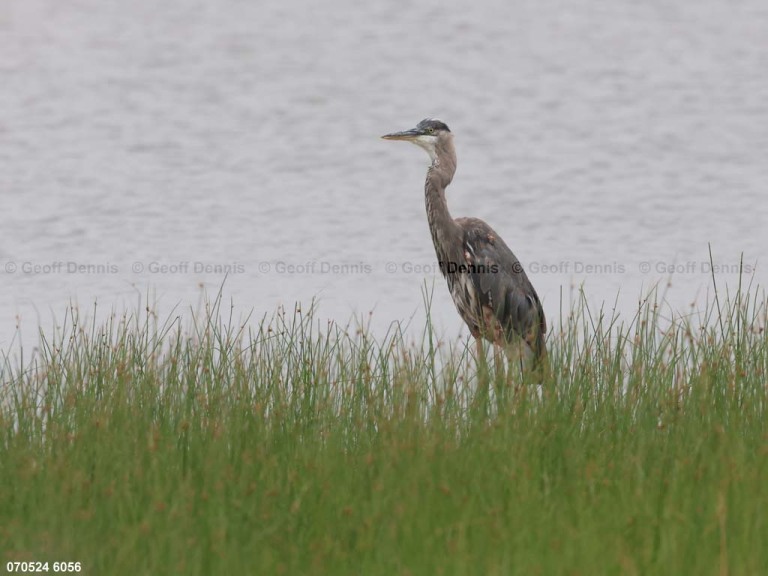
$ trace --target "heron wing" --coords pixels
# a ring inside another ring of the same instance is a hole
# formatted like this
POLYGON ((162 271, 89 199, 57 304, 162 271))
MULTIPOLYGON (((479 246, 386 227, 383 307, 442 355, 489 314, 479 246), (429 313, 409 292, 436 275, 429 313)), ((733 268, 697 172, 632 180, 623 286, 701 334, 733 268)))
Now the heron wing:
POLYGON ((505 243, 490 226, 481 220, 473 218, 460 218, 456 221, 463 231, 464 255, 470 270, 469 274, 478 296, 480 306, 489 308, 501 326, 507 342, 522 337, 537 357, 544 353, 544 339, 546 331, 546 321, 542 305, 520 262, 505 243))

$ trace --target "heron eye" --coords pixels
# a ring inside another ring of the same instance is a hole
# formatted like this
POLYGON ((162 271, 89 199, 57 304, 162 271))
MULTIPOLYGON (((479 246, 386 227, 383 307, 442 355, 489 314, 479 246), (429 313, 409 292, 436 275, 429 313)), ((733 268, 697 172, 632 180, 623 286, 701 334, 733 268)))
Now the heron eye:
POLYGON ((430 134, 434 133, 434 128, 431 128, 431 127, 427 129, 427 132, 430 134))

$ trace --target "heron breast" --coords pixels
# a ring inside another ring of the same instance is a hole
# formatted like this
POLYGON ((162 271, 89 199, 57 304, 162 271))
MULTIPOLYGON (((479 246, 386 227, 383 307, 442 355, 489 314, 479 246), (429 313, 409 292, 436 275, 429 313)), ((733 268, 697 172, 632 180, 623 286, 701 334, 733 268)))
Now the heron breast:
POLYGON ((465 273, 455 273, 446 275, 450 292, 455 305, 461 317, 469 326, 473 330, 478 330, 481 324, 480 314, 481 314, 477 292, 473 283, 469 275, 465 273))

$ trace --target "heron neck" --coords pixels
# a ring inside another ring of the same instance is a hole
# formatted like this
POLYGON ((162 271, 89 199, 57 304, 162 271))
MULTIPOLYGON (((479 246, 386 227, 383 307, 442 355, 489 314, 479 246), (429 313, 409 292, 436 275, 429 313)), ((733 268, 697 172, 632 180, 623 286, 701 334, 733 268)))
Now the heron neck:
POLYGON ((456 158, 451 139, 438 143, 435 157, 432 164, 428 170, 425 185, 425 201, 429 226, 439 261, 452 261, 461 255, 455 251, 461 251, 462 239, 461 231, 449 212, 445 195, 445 189, 451 182, 456 169, 456 158))

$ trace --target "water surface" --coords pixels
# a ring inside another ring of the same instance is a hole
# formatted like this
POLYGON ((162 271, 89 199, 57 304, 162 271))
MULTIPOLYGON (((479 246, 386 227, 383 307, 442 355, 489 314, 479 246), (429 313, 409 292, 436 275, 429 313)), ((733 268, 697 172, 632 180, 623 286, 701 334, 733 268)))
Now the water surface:
MULTIPOLYGON (((7 348, 17 323, 31 330, 60 320, 69 301, 106 311, 131 308, 147 297, 163 312, 197 306, 202 286, 215 293, 225 278, 224 295, 241 313, 268 314, 278 306, 320 299, 320 316, 344 321, 373 312, 373 327, 383 330, 392 320, 422 319, 422 288, 435 280, 434 254, 425 219, 422 188, 427 156, 413 146, 379 140, 380 134, 410 127, 425 116, 440 116, 455 132, 460 166, 448 194, 452 214, 485 218, 505 239, 526 267, 552 321, 577 287, 583 285, 595 306, 605 300, 630 316, 640 294, 660 282, 673 308, 704 300, 710 282, 708 243, 712 245, 720 285, 736 285, 741 257, 751 280, 765 285, 768 161, 768 6, 760 0, 679 3, 579 0, 389 3, 283 1, 269 2, 174 0, 155 2, 8 0, 0 8, 0 194, 4 215, 0 243, 0 347, 7 348)), ((441 278, 436 278, 433 311, 439 328, 453 338, 462 328, 441 278)))

